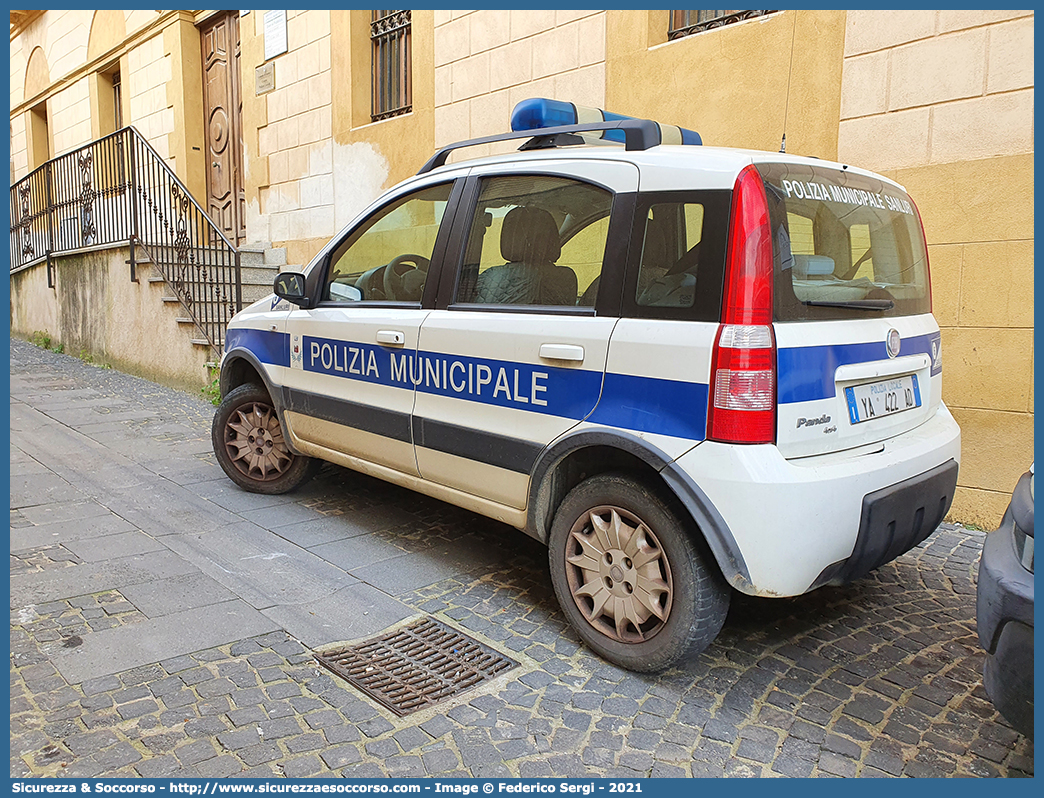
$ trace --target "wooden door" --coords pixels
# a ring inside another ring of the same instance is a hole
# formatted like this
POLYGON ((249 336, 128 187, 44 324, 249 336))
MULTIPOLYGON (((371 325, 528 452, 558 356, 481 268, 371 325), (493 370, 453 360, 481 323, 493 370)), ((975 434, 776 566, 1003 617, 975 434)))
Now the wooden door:
POLYGON ((230 12, 207 21, 201 28, 203 72, 203 96, 207 153, 207 202, 208 212, 228 238, 237 245, 245 238, 245 192, 243 182, 243 150, 241 116, 242 105, 239 69, 240 55, 239 12, 230 12))

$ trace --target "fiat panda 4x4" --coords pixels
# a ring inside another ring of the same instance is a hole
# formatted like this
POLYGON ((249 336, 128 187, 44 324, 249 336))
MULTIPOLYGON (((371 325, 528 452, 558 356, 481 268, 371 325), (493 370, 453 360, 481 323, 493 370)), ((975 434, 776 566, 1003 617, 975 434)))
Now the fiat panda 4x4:
POLYGON ((235 315, 227 330, 213 438, 218 461, 231 479, 250 492, 291 491, 325 460, 384 479, 510 524, 549 545, 550 575, 563 611, 585 642, 604 658, 633 670, 657 670, 708 646, 724 624, 731 591, 780 598, 855 580, 922 542, 944 517, 953 498, 960 454, 960 430, 941 400, 942 349, 931 305, 928 256, 917 207, 900 185, 854 166, 787 154, 704 147, 694 132, 547 100, 528 100, 515 108, 511 133, 453 144, 438 151, 416 176, 384 193, 299 272, 279 274, 273 296, 235 315), (513 139, 525 141, 517 153, 446 163, 452 150, 513 139))

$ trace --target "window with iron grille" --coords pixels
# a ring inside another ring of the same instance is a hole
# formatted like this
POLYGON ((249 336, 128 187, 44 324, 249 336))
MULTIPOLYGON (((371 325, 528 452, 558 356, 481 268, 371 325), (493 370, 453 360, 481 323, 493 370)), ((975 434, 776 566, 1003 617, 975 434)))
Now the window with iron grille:
POLYGON ((412 106, 411 47, 411 10, 373 10, 371 20, 372 64, 372 120, 377 121, 409 112, 412 106))
POLYGON ((671 10, 668 38, 672 40, 710 29, 773 13, 775 10, 671 10))

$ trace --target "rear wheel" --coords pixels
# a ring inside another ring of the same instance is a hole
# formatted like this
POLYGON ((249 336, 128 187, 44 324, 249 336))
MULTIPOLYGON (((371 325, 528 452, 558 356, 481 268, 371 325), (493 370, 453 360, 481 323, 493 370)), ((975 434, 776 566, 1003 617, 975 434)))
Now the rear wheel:
POLYGON ((567 495, 556 512, 549 539, 550 570, 556 594, 564 612, 583 640, 605 659, 634 671, 659 671, 686 656, 698 654, 714 640, 723 625, 729 606, 729 589, 705 545, 696 538, 697 532, 667 501, 645 485, 623 474, 604 474, 585 480, 567 495))
POLYGON ((292 453, 284 438, 277 414, 267 391, 262 387, 252 383, 240 386, 227 394, 216 412, 212 427, 212 440, 216 457, 223 470, 238 485, 248 491, 266 494, 280 494, 293 490, 313 476, 321 465, 321 461, 292 453))

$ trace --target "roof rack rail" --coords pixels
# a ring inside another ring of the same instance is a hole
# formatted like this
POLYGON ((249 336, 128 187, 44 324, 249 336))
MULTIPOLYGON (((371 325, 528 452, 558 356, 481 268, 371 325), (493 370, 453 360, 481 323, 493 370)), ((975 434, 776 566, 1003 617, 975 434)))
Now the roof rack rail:
MULTIPOLYGON (((533 149, 564 143, 558 137, 576 133, 615 130, 623 131, 625 139, 625 149, 629 151, 642 151, 661 144, 662 138, 659 125, 651 120, 639 119, 625 119, 620 121, 596 122, 516 131, 452 143, 438 150, 421 168, 417 174, 424 174, 444 165, 451 152, 461 148, 517 139, 531 139, 521 149, 533 149)), ((565 143, 575 143, 565 138, 565 143)))

